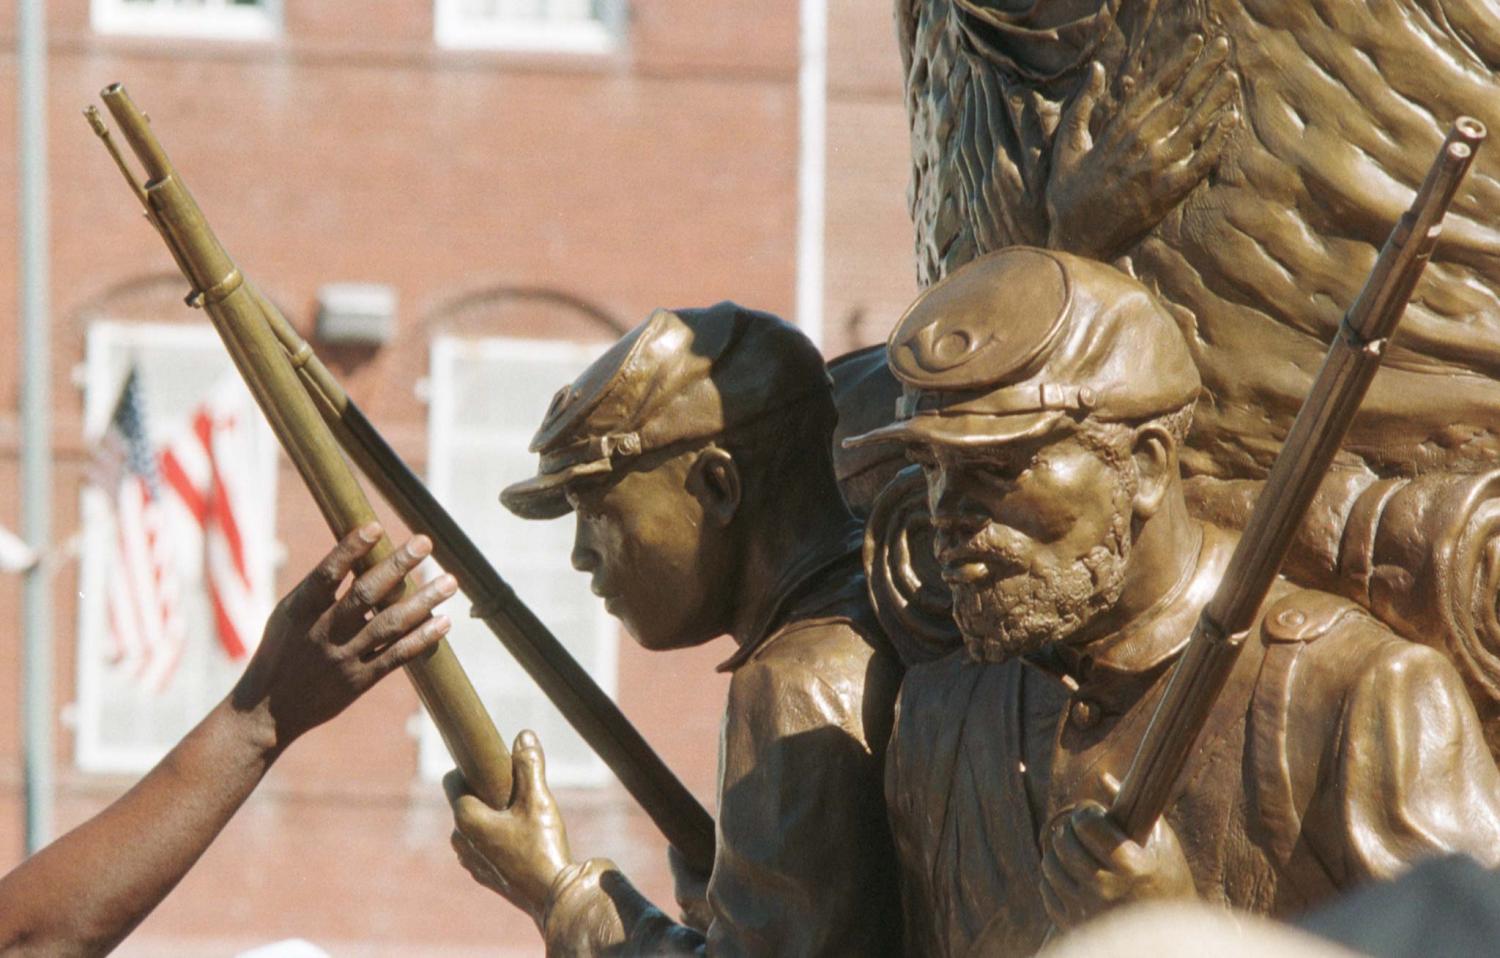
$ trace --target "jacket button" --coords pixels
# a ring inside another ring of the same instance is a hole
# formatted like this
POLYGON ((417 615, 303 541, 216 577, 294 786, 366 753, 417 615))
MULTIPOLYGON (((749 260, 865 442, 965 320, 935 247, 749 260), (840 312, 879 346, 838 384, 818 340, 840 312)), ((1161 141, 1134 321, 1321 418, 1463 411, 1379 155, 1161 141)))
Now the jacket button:
POLYGON ((1102 712, 1099 706, 1095 703, 1086 699, 1075 699, 1069 708, 1069 720, 1074 727, 1084 730, 1090 729, 1098 724, 1102 716, 1102 712))

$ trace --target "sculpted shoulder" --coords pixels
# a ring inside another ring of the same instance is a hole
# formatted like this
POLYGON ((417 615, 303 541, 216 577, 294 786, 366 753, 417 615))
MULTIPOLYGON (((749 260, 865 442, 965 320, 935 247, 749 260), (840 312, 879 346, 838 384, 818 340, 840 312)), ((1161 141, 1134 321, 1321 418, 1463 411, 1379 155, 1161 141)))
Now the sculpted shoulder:
POLYGON ((888 736, 894 700, 901 678, 900 667, 879 636, 868 634, 863 626, 843 615, 797 621, 775 632, 748 660, 735 669, 731 684, 729 708, 732 715, 754 724, 773 725, 784 734, 827 725, 838 725, 871 745, 882 748, 888 736))
POLYGON ((1423 683, 1453 683, 1463 688, 1455 667, 1439 652, 1399 636, 1352 601, 1327 593, 1304 589, 1291 592, 1270 605, 1262 622, 1262 636, 1267 645, 1301 644, 1297 696, 1314 696, 1332 705, 1344 701, 1352 692, 1394 692, 1423 683))
MULTIPOLYGON (((1459 732, 1478 733, 1478 720, 1462 680, 1453 664, 1438 651, 1400 637, 1352 601, 1314 590, 1292 590, 1267 608, 1260 630, 1266 654, 1258 679, 1251 721, 1266 758, 1282 756, 1260 769, 1263 777, 1291 779, 1270 790, 1303 805, 1339 755, 1378 746, 1393 734, 1411 733, 1410 742, 1452 741, 1459 732)), ((1487 754, 1474 757, 1489 762, 1487 754)))

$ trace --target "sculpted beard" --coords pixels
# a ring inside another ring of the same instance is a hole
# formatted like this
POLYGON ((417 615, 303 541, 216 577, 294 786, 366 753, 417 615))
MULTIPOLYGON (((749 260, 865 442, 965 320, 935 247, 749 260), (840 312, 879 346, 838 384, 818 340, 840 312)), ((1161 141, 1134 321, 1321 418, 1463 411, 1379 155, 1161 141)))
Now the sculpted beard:
POLYGON ((974 548, 996 556, 999 565, 1026 570, 1014 575, 980 580, 970 585, 952 585, 954 616, 964 637, 970 659, 993 663, 1036 651, 1051 642, 1064 641, 1100 613, 1113 606, 1123 590, 1125 570, 1132 543, 1130 529, 1130 493, 1123 475, 1115 494, 1114 517, 1105 540, 1068 566, 1032 570, 1028 558, 997 542, 992 526, 979 531, 970 543, 974 548))

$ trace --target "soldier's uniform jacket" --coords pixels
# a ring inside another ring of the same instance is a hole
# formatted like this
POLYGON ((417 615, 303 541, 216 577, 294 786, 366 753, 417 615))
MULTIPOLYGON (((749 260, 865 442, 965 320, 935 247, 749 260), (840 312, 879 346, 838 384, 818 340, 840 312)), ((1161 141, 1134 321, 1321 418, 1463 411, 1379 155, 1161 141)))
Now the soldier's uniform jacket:
POLYGON ((733 672, 721 733, 718 844, 707 896, 712 920, 705 932, 675 923, 635 890, 609 860, 596 858, 566 869, 554 883, 543 927, 549 955, 646 955, 875 956, 898 953, 901 939, 894 864, 881 789, 883 757, 900 670, 886 650, 867 599, 858 551, 862 535, 856 527, 847 539, 801 563, 763 615, 762 639, 744 646, 723 667, 733 672))
MULTIPOLYGON (((1460 677, 1441 654, 1399 638, 1350 602, 1281 582, 1269 598, 1166 815, 1183 847, 1201 898, 1275 916, 1288 915, 1364 879, 1389 877, 1417 858, 1441 852, 1468 852, 1487 865, 1500 864, 1500 779, 1460 677)), ((1102 773, 1122 776, 1163 689, 1169 667, 1222 573, 1234 541, 1228 534, 1207 526, 1193 579, 1151 620, 1096 644, 1063 668, 1080 683, 1074 694, 1036 663, 974 664, 961 651, 906 673, 888 761, 887 794, 902 873, 908 954, 925 956, 1010 955, 1037 951, 1049 925, 1043 902, 1039 835, 1055 815, 1078 800, 1110 801, 1102 773)))

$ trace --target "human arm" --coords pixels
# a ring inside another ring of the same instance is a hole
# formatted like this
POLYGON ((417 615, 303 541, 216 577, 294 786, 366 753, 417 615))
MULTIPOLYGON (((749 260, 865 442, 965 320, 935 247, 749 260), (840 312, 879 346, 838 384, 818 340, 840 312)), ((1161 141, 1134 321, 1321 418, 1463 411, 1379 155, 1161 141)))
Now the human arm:
POLYGON ((431 550, 426 538, 418 537, 361 577, 342 599, 334 600, 341 581, 381 536, 378 525, 351 533, 279 604, 268 621, 263 639, 235 688, 167 756, 125 795, 0 879, 0 951, 6 954, 101 955, 111 951, 170 891, 199 858, 279 756, 300 735, 335 716, 384 675, 428 650, 449 629, 446 618, 429 616, 432 608, 454 591, 447 575, 366 621, 366 612, 376 607, 431 550))
POLYGON ((1226 64, 1230 46, 1222 36, 1205 45, 1203 37, 1194 35, 1180 52, 1152 76, 1141 80, 1128 75, 1120 80, 1121 103, 1094 134, 1091 130, 1096 109, 1106 92, 1106 73, 1099 63, 1090 64, 1080 88, 1064 112, 1055 136, 1046 195, 1049 247, 1108 261, 1122 255, 1182 202, 1215 167, 1237 122, 1238 77, 1226 64))

